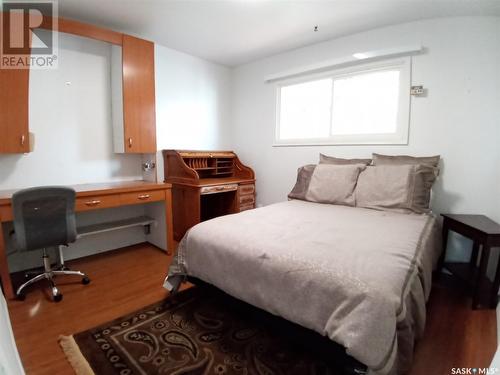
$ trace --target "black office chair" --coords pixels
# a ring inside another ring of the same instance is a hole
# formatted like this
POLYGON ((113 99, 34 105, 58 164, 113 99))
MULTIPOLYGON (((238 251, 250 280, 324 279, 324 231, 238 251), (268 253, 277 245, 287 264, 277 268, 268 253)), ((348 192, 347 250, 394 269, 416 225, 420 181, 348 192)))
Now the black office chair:
POLYGON ((44 279, 48 279, 52 292, 53 300, 57 302, 61 301, 63 296, 54 284, 53 277, 57 275, 71 275, 82 276, 82 284, 88 284, 90 281, 87 275, 79 271, 71 271, 65 267, 62 257, 61 246, 74 242, 77 236, 75 214, 75 190, 65 187, 36 187, 22 190, 13 194, 12 203, 14 222, 14 229, 17 251, 28 251, 43 249, 43 260, 44 272, 38 274, 20 286, 16 291, 17 298, 23 300, 25 296, 23 291, 27 286, 44 279), (58 246, 62 269, 52 269, 49 257, 45 248, 58 246))

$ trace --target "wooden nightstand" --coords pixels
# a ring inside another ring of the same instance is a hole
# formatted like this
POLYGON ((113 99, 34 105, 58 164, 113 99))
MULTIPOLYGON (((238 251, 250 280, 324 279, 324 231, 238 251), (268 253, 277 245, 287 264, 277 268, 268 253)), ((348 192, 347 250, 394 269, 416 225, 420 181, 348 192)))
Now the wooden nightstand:
POLYGON ((498 297, 497 299, 500 282, 500 261, 497 267, 493 284, 489 281, 486 274, 491 247, 500 246, 500 225, 483 215, 451 214, 442 214, 444 219, 443 224, 443 250, 439 262, 438 270, 445 268, 453 274, 469 284, 473 289, 473 297, 472 308, 477 309, 482 305, 481 301, 481 297, 484 293, 485 289, 489 289, 489 308, 496 308, 498 297), (469 263, 460 263, 444 262, 448 236, 449 231, 453 231, 471 239, 473 243, 471 258, 469 263), (482 245, 479 266, 477 266, 480 250, 480 245, 482 245))

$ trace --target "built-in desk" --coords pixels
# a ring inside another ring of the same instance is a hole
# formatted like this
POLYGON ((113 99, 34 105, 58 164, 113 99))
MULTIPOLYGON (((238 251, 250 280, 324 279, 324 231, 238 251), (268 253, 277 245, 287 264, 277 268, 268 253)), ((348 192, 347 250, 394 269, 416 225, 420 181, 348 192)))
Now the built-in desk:
MULTIPOLYGON (((173 238, 172 209, 171 184, 165 183, 154 183, 143 181, 129 181, 127 182, 120 182, 70 185, 76 192, 76 201, 75 210, 78 212, 130 205, 141 204, 152 202, 164 202, 166 219, 167 246, 169 250, 173 250, 175 246, 173 238)), ((14 298, 15 294, 11 281, 6 252, 6 245, 1 228, 2 223, 12 221, 13 217, 11 205, 11 197, 16 190, 7 190, 5 191, 0 191, 0 275, 4 293, 7 298, 14 298)))

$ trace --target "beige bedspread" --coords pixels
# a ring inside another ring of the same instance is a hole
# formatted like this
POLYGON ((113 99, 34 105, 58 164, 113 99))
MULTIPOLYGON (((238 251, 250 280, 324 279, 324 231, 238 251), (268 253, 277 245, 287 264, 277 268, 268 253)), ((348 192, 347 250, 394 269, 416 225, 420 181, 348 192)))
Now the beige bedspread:
POLYGON ((430 292, 432 270, 439 255, 437 220, 431 215, 412 215, 292 200, 237 214, 220 217, 197 225, 188 232, 181 242, 165 283, 168 289, 175 288, 183 276, 188 275, 196 277, 216 286, 230 295, 317 332, 344 346, 349 354, 367 366, 371 372, 379 374, 401 373, 407 370, 411 362, 415 340, 423 333, 425 322, 425 304, 430 292))

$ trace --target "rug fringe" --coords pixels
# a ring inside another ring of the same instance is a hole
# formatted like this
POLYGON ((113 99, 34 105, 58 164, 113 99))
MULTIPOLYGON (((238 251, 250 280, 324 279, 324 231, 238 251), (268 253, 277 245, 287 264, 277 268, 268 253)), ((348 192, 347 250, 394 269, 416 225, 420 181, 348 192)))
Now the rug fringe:
POLYGON ((96 375, 92 369, 87 361, 81 352, 77 344, 72 335, 68 336, 60 335, 59 338, 59 343, 62 349, 65 354, 67 359, 75 371, 76 375, 96 375))

